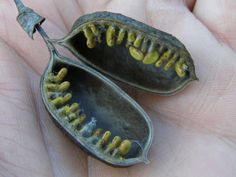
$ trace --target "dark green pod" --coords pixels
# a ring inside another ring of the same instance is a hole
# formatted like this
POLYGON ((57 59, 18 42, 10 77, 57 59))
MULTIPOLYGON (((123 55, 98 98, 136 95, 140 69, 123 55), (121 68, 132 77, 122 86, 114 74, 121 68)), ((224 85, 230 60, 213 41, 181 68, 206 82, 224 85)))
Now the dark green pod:
POLYGON ((62 39, 52 41, 64 46, 85 63, 103 73, 126 84, 151 92, 161 95, 169 95, 183 89, 190 81, 197 80, 194 67, 193 61, 189 53, 181 42, 171 35, 156 29, 123 15, 109 12, 97 12, 92 14, 81 16, 75 23, 70 33, 62 39))

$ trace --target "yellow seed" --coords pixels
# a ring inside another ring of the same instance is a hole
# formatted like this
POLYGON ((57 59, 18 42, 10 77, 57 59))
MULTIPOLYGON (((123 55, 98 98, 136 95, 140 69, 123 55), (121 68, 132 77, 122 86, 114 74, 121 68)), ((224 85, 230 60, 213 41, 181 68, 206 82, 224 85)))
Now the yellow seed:
POLYGON ((110 131, 106 131, 103 135, 101 139, 97 142, 96 146, 100 148, 101 148, 108 142, 111 135, 111 132, 110 131))
POLYGON ((135 59, 141 61, 139 60, 143 60, 144 56, 142 52, 135 48, 131 46, 130 48, 129 46, 129 51, 131 56, 135 59))
POLYGON ((61 105, 62 105, 63 101, 63 97, 58 97, 51 101, 52 105, 53 104, 57 107, 61 105))
POLYGON ((102 129, 101 128, 97 128, 93 133, 91 137, 90 136, 88 140, 93 143, 96 143, 98 141, 99 137, 102 133, 102 129))
POLYGON ((49 91, 53 91, 56 92, 54 91, 63 92, 69 89, 70 85, 71 84, 67 81, 64 82, 59 85, 60 84, 55 84, 49 83, 51 84, 45 84, 45 88, 49 91))
POLYGON ((171 61, 167 61, 169 62, 164 66, 164 70, 167 71, 173 66, 178 58, 178 54, 174 54, 174 56, 169 60, 171 61))
POLYGON ((176 66, 176 70, 175 68, 177 75, 181 78, 183 78, 185 76, 185 72, 183 70, 176 66))
POLYGON ((118 149, 119 151, 119 155, 123 157, 130 151, 132 143, 130 141, 126 139, 127 140, 122 141, 118 149))
POLYGON ((111 132, 110 131, 106 131, 103 135, 102 140, 103 138, 104 143, 107 143, 108 142, 111 135, 111 132))
POLYGON ((156 51, 155 51, 148 53, 144 58, 143 63, 146 64, 151 64, 155 63, 158 59, 159 57, 159 53, 156 51))
POLYGON ((88 25, 93 33, 93 34, 98 35, 99 32, 98 31, 95 25, 91 23, 88 25))
POLYGON ((59 87, 59 85, 58 84, 54 84, 48 83, 50 84, 46 83, 44 87, 46 88, 44 89, 47 89, 49 91, 57 91, 59 87))
POLYGON ((72 113, 67 116, 68 121, 71 121, 77 118, 77 115, 74 113, 72 113))
POLYGON ((86 119, 86 115, 84 114, 82 114, 78 117, 82 120, 85 120, 86 119))
POLYGON ((122 43, 125 36, 125 29, 121 28, 119 31, 117 39, 116 44, 119 45, 122 43))
POLYGON ((133 45, 131 44, 135 41, 136 37, 135 33, 133 31, 129 31, 128 33, 128 37, 126 45, 127 49, 130 45, 133 45))
POLYGON ((48 76, 47 81, 51 82, 55 82, 56 80, 56 75, 55 77, 53 73, 49 73, 48 76))
POLYGON ((115 35, 116 31, 114 26, 109 26, 106 33, 106 41, 108 46, 111 47, 115 45, 115 35))
POLYGON ((61 106, 65 104, 72 98, 72 94, 68 93, 63 97, 58 97, 51 101, 56 107, 61 106))
POLYGON ((86 115, 82 116, 80 116, 79 119, 80 124, 81 124, 85 121, 86 117, 86 115))
POLYGON ((72 94, 71 93, 67 93, 63 98, 63 104, 64 104, 69 101, 70 101, 71 97, 72 99, 72 94))
POLYGON ((86 27, 84 27, 83 30, 84 34, 87 39, 92 39, 94 35, 93 34, 91 30, 92 29, 90 29, 86 27))
POLYGON ((181 58, 176 64, 175 66, 175 70, 178 76, 181 78, 185 77, 186 73, 185 72, 187 68, 187 66, 188 65, 184 64, 184 59, 181 58))
POLYGON ((68 72, 68 69, 64 67, 64 68, 61 69, 56 76, 56 82, 60 82, 63 81, 66 76, 68 72))
POLYGON ((60 112, 61 112, 61 114, 65 115, 69 115, 73 113, 76 113, 77 109, 78 111, 79 105, 78 103, 74 103, 70 106, 67 105, 62 108, 60 112))
POLYGON ((138 48, 138 46, 139 48, 141 44, 143 39, 143 36, 139 34, 135 40, 134 43, 134 47, 138 48))
POLYGON ((96 45, 96 41, 94 39, 94 35, 91 30, 90 28, 84 27, 83 30, 85 36, 87 40, 87 44, 88 48, 94 48, 96 45))
POLYGON ((79 117, 79 121, 80 125, 86 120, 86 115, 85 114, 81 114, 79 117))
POLYGON ((133 31, 129 31, 128 34, 128 42, 132 43, 133 42, 135 41, 136 37, 135 33, 133 31))
POLYGON ((71 124, 72 126, 76 128, 77 127, 81 125, 85 120, 86 116, 81 116, 83 117, 80 116, 79 118, 72 121, 71 124))
POLYGON ((147 52, 148 44, 147 46, 148 42, 148 39, 146 38, 144 38, 141 46, 141 50, 144 54, 145 53, 147 52))
POLYGON ((99 43, 103 42, 102 41, 101 38, 101 35, 97 29, 97 28, 94 24, 90 24, 87 26, 89 26, 92 32, 97 38, 99 43))
POLYGON ((76 119, 71 122, 71 126, 75 127, 75 128, 79 126, 80 124, 80 120, 78 119, 76 119))
POLYGON ((67 105, 65 106, 61 109, 61 114, 65 115, 69 115, 70 113, 70 107, 67 105))
POLYGON ((155 66, 157 67, 161 67, 161 66, 164 62, 164 61, 168 60, 171 56, 172 55, 172 51, 171 50, 167 50, 169 51, 164 52, 162 56, 160 58, 156 63, 155 66))
POLYGON ((66 81, 65 81, 59 85, 58 90, 60 92, 64 92, 68 90, 70 86, 70 82, 66 81))
POLYGON ((97 137, 101 135, 102 131, 102 130, 103 129, 99 128, 94 131, 92 136, 95 137, 97 137))
POLYGON ((119 136, 115 136, 112 141, 112 145, 113 143, 114 147, 118 147, 119 146, 121 142, 121 138, 119 136))
POLYGON ((79 104, 78 103, 74 103, 70 106, 69 111, 72 112, 76 112, 79 108, 79 104))
POLYGON ((112 143, 110 143, 107 147, 105 151, 105 153, 109 153, 115 149, 115 148, 119 146, 121 142, 121 138, 119 136, 115 136, 112 141, 112 143))
POLYGON ((95 129, 91 137, 88 138, 88 140, 94 144, 95 143, 99 140, 99 137, 102 133, 102 129, 101 128, 97 128, 96 131, 95 129))

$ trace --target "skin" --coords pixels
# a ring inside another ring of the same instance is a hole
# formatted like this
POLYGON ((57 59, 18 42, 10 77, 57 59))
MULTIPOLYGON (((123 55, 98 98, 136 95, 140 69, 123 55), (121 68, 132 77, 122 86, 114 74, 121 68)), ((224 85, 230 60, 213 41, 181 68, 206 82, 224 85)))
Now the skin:
MULTIPOLYGON (((235 107, 236 103, 236 6, 236 0, 188 0, 184 1, 178 0, 106 0, 96 1, 72 0, 68 1, 62 0, 42 0, 38 1, 24 0, 25 4, 29 6, 47 19, 43 26, 51 38, 55 38, 64 36, 78 17, 86 13, 103 10, 119 12, 170 33, 179 38, 186 46, 193 58, 196 66, 196 73, 201 81, 193 83, 182 92, 174 96, 168 97, 160 97, 132 89, 125 88, 144 108, 152 119, 155 131, 153 143, 149 155, 151 163, 147 165, 141 164, 129 168, 119 169, 108 166, 88 156, 77 147, 53 124, 45 110, 40 97, 39 88, 39 78, 48 62, 49 54, 43 41, 38 34, 35 34, 35 41, 30 40, 15 20, 17 13, 13 1, 0 1, 0 8, 0 113, 0 176, 15 177, 65 177, 69 176, 94 177, 124 177, 211 177, 234 177, 236 173, 236 111, 235 107)), ((68 55, 67 51, 62 54, 68 55)))

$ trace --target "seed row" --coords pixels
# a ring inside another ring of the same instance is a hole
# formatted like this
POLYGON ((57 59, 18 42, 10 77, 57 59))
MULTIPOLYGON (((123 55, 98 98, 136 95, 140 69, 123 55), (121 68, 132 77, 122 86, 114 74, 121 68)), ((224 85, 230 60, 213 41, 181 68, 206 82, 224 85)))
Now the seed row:
POLYGON ((164 47, 151 39, 150 39, 139 32, 127 29, 123 27, 118 27, 120 26, 112 24, 107 27, 103 24, 91 23, 83 27, 83 33, 87 40, 87 44, 88 48, 94 48, 97 42, 101 43, 102 40, 101 37, 104 30, 100 30, 103 25, 106 30, 105 34, 106 38, 106 42, 109 47, 113 47, 113 46, 122 44, 126 37, 127 38, 126 42, 126 46, 128 49, 131 56, 136 60, 141 61, 145 64, 154 64, 154 66, 158 68, 162 67, 166 71, 171 70, 169 69, 174 68, 177 75, 181 78, 185 77, 188 67, 185 61, 186 59, 178 54, 178 51, 164 47))
POLYGON ((95 147, 104 152, 104 154, 117 158, 123 159, 129 152, 131 148, 132 144, 130 140, 126 139, 122 140, 120 136, 115 136, 110 143, 111 133, 112 132, 108 131, 103 132, 102 128, 96 128, 97 122, 96 118, 92 117, 90 121, 86 122, 86 116, 80 108, 80 105, 77 103, 72 103, 70 106, 68 103, 72 97, 72 94, 68 92, 70 86, 70 82, 64 80, 68 72, 68 68, 63 68, 55 75, 50 73, 44 87, 47 93, 50 102, 57 110, 59 115, 64 119, 69 122, 72 129, 77 130, 81 135, 83 137, 90 143, 95 147))

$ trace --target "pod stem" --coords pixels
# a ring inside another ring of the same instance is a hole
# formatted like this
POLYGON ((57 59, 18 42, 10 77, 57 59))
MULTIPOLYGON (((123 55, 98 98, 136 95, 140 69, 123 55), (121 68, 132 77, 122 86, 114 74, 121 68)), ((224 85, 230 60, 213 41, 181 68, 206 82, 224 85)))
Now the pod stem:
POLYGON ((20 0, 14 0, 17 7, 19 13, 22 12, 25 6, 23 4, 20 0))
POLYGON ((53 52, 58 53, 54 45, 49 41, 49 37, 41 26, 41 25, 45 20, 46 19, 35 12, 31 9, 27 7, 23 4, 21 0, 14 0, 15 3, 18 10, 19 14, 17 17, 17 20, 18 22, 31 39, 33 39, 33 34, 37 31, 38 31, 44 40, 51 54, 53 52))

